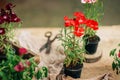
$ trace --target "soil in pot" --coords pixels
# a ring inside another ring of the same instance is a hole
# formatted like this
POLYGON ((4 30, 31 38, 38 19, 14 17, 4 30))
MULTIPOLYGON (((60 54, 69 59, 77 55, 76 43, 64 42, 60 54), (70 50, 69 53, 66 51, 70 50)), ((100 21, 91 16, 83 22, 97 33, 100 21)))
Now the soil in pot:
POLYGON ((88 37, 85 41, 85 45, 86 53, 89 54, 94 54, 97 50, 98 44, 100 40, 100 38, 96 35, 92 37, 88 37))
POLYGON ((80 78, 81 77, 82 67, 83 69, 83 64, 77 64, 76 66, 72 67, 66 67, 64 64, 64 72, 65 76, 71 76, 73 78, 80 78))

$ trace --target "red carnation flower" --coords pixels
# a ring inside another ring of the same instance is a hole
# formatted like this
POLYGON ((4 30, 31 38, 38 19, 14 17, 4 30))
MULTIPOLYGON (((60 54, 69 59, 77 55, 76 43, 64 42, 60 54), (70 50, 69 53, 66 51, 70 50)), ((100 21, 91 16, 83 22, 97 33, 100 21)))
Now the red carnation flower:
POLYGON ((80 24, 85 24, 86 22, 86 18, 82 12, 76 12, 75 11, 74 16, 76 16, 76 19, 75 20, 80 24))
POLYGON ((86 25, 94 30, 98 30, 98 22, 94 20, 87 20, 86 23, 86 25))
POLYGON ((27 52, 28 51, 24 48, 19 48, 19 54, 22 55, 26 54, 27 52))
POLYGON ((69 19, 66 15, 64 18, 65 22, 65 27, 69 27, 75 25, 75 23, 73 19, 69 19))
POLYGON ((6 6, 6 10, 10 10, 14 7, 16 6, 11 3, 8 3, 6 6))
POLYGON ((0 24, 4 23, 4 21, 3 17, 0 16, 0 24))
POLYGON ((0 28, 0 35, 6 34, 5 33, 5 29, 4 28, 0 28))
POLYGON ((74 12, 74 16, 79 17, 85 17, 83 13, 81 12, 74 12))
POLYGON ((77 17, 76 20, 76 22, 77 20, 79 24, 85 24, 86 22, 86 18, 82 16, 81 17, 77 17))
POLYGON ((3 21, 10 22, 9 18, 10 20, 10 18, 8 13, 4 13, 2 16, 2 18, 5 20, 3 21))
POLYGON ((19 19, 15 13, 12 13, 10 16, 10 22, 20 22, 20 17, 19 19))
POLYGON ((84 29, 82 27, 78 28, 80 27, 75 27, 75 31, 74 32, 75 36, 79 37, 83 35, 84 33, 84 29))
POLYGON ((24 70, 25 68, 22 62, 19 62, 19 64, 17 64, 14 68, 15 71, 20 72, 24 70))

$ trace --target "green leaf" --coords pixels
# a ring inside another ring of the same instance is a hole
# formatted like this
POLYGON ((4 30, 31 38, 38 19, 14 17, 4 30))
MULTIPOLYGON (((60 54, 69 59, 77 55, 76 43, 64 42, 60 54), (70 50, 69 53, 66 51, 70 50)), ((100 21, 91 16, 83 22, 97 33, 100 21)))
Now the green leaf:
POLYGON ((45 77, 49 76, 48 75, 48 69, 46 67, 42 67, 42 68, 44 72, 45 77))
POLYGON ((113 62, 112 65, 112 69, 115 70, 116 66, 117 66, 115 62, 113 62))
POLYGON ((42 73, 39 69, 37 73, 36 72, 36 77, 37 79, 41 79, 42 77, 42 73))
POLYGON ((117 45, 120 46, 120 43, 117 45))
POLYGON ((4 72, 0 72, 0 77, 2 77, 2 80, 8 80, 5 73, 4 72))
POLYGON ((116 49, 114 49, 110 51, 110 56, 114 56, 114 55, 116 51, 116 49))

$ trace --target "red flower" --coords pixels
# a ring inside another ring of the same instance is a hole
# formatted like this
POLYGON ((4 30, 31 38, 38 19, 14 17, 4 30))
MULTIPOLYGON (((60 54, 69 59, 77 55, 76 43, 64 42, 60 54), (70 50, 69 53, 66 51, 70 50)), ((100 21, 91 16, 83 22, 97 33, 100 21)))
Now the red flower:
POLYGON ((69 27, 75 25, 75 23, 73 19, 69 19, 68 16, 66 16, 64 17, 65 23, 65 27, 69 27))
POLYGON ((8 13, 4 13, 2 16, 2 18, 5 20, 3 21, 10 22, 9 18, 10 20, 10 18, 8 13))
POLYGON ((22 55, 26 54, 27 52, 28 51, 24 48, 19 48, 19 54, 22 55))
POLYGON ((20 22, 20 17, 19 19, 15 13, 12 13, 10 16, 10 22, 20 22))
POLYGON ((86 18, 81 16, 82 17, 77 17, 76 20, 77 20, 79 24, 85 24, 86 22, 86 18))
POLYGON ((0 24, 4 23, 4 21, 3 17, 0 16, 0 24))
POLYGON ((16 6, 11 3, 8 3, 6 6, 6 10, 10 10, 14 7, 16 6))
POLYGON ((0 35, 6 34, 5 33, 5 29, 4 28, 0 28, 0 35))
POLYGON ((98 22, 94 20, 87 20, 86 23, 86 25, 94 30, 98 30, 98 22))
POLYGON ((31 64, 29 60, 28 60, 25 62, 27 66, 30 66, 31 64))
POLYGON ((19 64, 17 64, 14 68, 15 71, 20 72, 24 70, 25 68, 22 62, 19 62, 19 64))
POLYGON ((81 12, 74 12, 74 16, 79 17, 85 17, 83 13, 81 12))
POLYGON ((76 21, 80 24, 85 24, 86 20, 86 18, 82 12, 76 12, 75 11, 74 16, 76 16, 76 21))
POLYGON ((75 27, 74 32, 75 36, 79 37, 83 35, 84 33, 84 29, 81 27, 75 27))
POLYGON ((119 51, 118 56, 120 59, 120 53, 119 51))

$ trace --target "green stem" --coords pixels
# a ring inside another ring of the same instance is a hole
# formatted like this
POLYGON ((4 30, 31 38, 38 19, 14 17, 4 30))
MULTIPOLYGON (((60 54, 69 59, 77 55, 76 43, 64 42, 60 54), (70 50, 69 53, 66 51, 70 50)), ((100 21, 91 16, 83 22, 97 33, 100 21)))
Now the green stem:
POLYGON ((6 68, 8 67, 5 66, 1 68, 0 67, 0 71, 1 71, 6 68))

